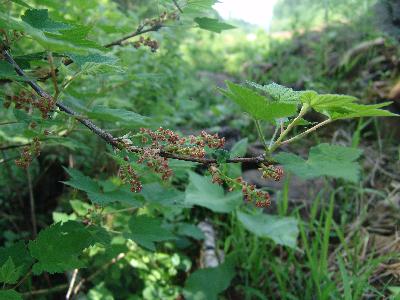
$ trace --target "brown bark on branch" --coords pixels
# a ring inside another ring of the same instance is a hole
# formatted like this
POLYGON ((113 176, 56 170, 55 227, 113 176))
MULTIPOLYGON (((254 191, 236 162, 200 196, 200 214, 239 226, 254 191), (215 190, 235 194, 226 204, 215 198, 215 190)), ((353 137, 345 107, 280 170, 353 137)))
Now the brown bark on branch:
MULTIPOLYGON (((75 117, 78 121, 113 147, 121 150, 125 149, 132 152, 138 153, 143 152, 144 148, 133 146, 125 147, 120 141, 120 139, 116 138, 109 132, 95 125, 91 120, 82 117, 76 112, 61 102, 55 102, 55 105, 62 111, 70 115, 75 117)), ((41 97, 49 99, 54 99, 50 95, 39 86, 36 82, 29 78, 14 60, 7 50, 3 49, 1 52, 5 60, 12 65, 19 76, 23 77, 25 82, 41 97)), ((194 162, 202 164, 214 164, 219 162, 216 159, 208 158, 202 158, 183 156, 161 150, 159 156, 167 158, 194 162)), ((251 157, 237 157, 226 160, 227 163, 257 163, 255 164, 263 163, 274 164, 263 156, 251 157)))

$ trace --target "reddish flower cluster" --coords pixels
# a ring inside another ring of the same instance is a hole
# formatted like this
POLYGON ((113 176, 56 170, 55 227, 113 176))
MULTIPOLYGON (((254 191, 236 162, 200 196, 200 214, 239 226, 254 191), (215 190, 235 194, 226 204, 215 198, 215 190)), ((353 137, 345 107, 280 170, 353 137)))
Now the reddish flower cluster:
MULTIPOLYGON (((205 147, 214 148, 222 148, 225 142, 224 138, 219 138, 217 134, 212 135, 202 131, 199 136, 193 136, 183 137, 171 130, 160 127, 156 130, 144 128, 140 128, 140 132, 142 143, 146 145, 141 148, 133 146, 131 141, 126 139, 120 139, 124 148, 137 154, 138 158, 137 163, 144 164, 153 171, 160 174, 163 180, 167 180, 174 174, 168 163, 168 158, 162 156, 161 153, 166 152, 173 154, 184 155, 197 158, 204 158, 206 154, 205 147)), ((133 191, 139 191, 139 180, 137 175, 133 171, 129 164, 121 167, 119 174, 124 181, 130 183, 133 191)), ((126 157, 125 161, 129 161, 128 157, 126 157)))
POLYGON ((142 163, 146 162, 146 165, 155 172, 160 174, 162 179, 166 180, 172 176, 173 172, 168 163, 168 159, 160 156, 159 154, 159 150, 150 148, 146 148, 140 154, 139 158, 137 162, 142 163))
POLYGON ((156 52, 159 47, 159 43, 155 40, 153 40, 149 37, 145 38, 142 36, 138 40, 133 43, 134 48, 138 49, 139 48, 143 45, 144 46, 146 46, 150 48, 152 52, 156 52))
MULTIPOLYGON (((218 134, 211 135, 202 130, 199 136, 191 135, 187 137, 182 137, 171 130, 160 127, 155 131, 145 128, 141 128, 140 132, 147 135, 151 141, 151 147, 164 150, 168 152, 183 155, 199 158, 204 158, 206 154, 205 147, 216 149, 224 147, 225 138, 219 138, 218 134)), ((148 139, 145 135, 142 139, 142 143, 147 143, 148 139)))
POLYGON ((55 101, 52 97, 47 98, 43 97, 37 98, 32 94, 21 91, 19 95, 15 95, 11 96, 7 95, 3 106, 7 108, 11 105, 11 101, 15 103, 15 108, 25 110, 27 113, 32 107, 38 109, 41 113, 43 119, 47 118, 50 111, 54 109, 55 101))
MULTIPOLYGON (((134 192, 140 192, 142 189, 142 184, 137 174, 129 163, 128 163, 121 165, 119 170, 118 175, 124 183, 129 183, 131 187, 131 191, 134 192)), ((124 160, 127 161, 129 160, 128 157, 125 157, 124 160)))
POLYGON ((211 165, 209 168, 212 178, 212 182, 222 185, 223 183, 227 184, 229 188, 228 190, 231 191, 237 186, 239 185, 242 191, 242 193, 246 202, 255 202, 256 207, 269 207, 271 203, 269 193, 261 190, 257 190, 255 185, 249 184, 245 181, 244 181, 242 177, 239 177, 235 179, 226 178, 222 177, 218 169, 215 165, 211 165))
POLYGON ((256 206, 258 202, 259 203, 264 203, 264 207, 266 207, 270 206, 271 202, 270 201, 270 194, 267 192, 259 190, 257 190, 255 185, 253 184, 249 184, 245 181, 244 181, 242 177, 240 177, 236 179, 237 183, 241 184, 242 188, 242 192, 246 201, 249 202, 256 202, 256 206))
POLYGON ((15 160, 16 165, 20 167, 25 169, 28 168, 34 157, 36 157, 40 155, 40 142, 38 137, 34 137, 32 143, 26 146, 24 146, 21 152, 21 156, 19 159, 15 160))
POLYGON ((259 170, 262 171, 262 177, 266 179, 268 179, 270 178, 276 181, 280 181, 283 177, 284 176, 284 172, 282 167, 278 166, 269 165, 261 164, 259 170))

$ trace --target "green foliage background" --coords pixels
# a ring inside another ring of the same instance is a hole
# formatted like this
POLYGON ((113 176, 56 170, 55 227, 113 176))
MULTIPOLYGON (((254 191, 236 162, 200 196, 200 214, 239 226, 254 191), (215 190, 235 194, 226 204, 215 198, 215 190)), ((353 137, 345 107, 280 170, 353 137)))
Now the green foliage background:
MULTIPOLYGON (((398 253, 387 253, 387 257, 369 255, 366 263, 361 256, 362 236, 356 233, 349 246, 346 239, 348 226, 367 213, 368 207, 360 208, 368 193, 375 193, 380 200, 387 199, 391 191, 369 186, 365 181, 369 174, 356 161, 363 154, 357 148, 364 139, 374 146, 379 139, 381 153, 391 156, 391 164, 397 164, 397 145, 388 131, 373 119, 346 120, 336 128, 349 130, 350 140, 345 147, 314 143, 329 142, 332 134, 323 132, 297 144, 290 150, 296 153, 280 153, 274 156, 287 172, 305 179, 328 176, 336 180, 324 178, 319 191, 307 204, 289 207, 291 176, 287 177, 280 189, 266 187, 275 195, 276 206, 266 211, 243 205, 241 192, 228 193, 221 187, 213 184, 204 167, 186 161, 171 161, 174 179, 165 182, 142 166, 134 164, 143 181, 143 192, 135 194, 116 176, 122 157, 74 119, 58 111, 45 121, 39 114, 3 107, 0 111, 0 145, 26 144, 36 135, 44 141, 41 154, 26 172, 12 163, 19 155, 19 148, 3 149, 0 167, 0 206, 1 216, 0 281, 3 285, 0 299, 55 299, 65 297, 74 269, 79 269, 77 283, 83 281, 75 297, 86 299, 282 299, 358 299, 363 295, 392 297, 399 283, 395 280, 373 282, 369 280, 379 263, 398 258, 398 253), (195 225, 207 219, 218 233, 216 247, 225 253, 225 261, 215 268, 201 268, 202 245, 206 235, 195 225), (31 199, 35 202, 35 220, 40 233, 33 239, 31 199)), ((249 145, 257 141, 257 131, 251 118, 264 121, 262 131, 272 136, 276 119, 295 116, 299 106, 304 104, 331 119, 393 115, 380 109, 389 103, 377 101, 370 89, 374 81, 394 81, 399 75, 397 69, 381 67, 376 78, 365 78, 360 75, 363 67, 379 50, 373 49, 365 54, 346 56, 348 50, 363 41, 385 37, 385 57, 399 55, 398 39, 382 32, 375 24, 371 9, 376 2, 368 0, 340 1, 277 1, 271 34, 240 22, 222 23, 215 11, 210 10, 213 0, 177 1, 184 9, 179 20, 167 22, 163 29, 147 34, 161 45, 155 53, 146 47, 136 48, 131 44, 106 50, 101 46, 133 32, 143 20, 157 17, 165 11, 176 10, 173 1, 78 0, 66 1, 0 1, 0 26, 13 40, 8 44, 16 61, 35 80, 48 71, 47 51, 51 51, 58 70, 59 85, 64 87, 58 99, 117 136, 135 133, 141 127, 170 128, 183 133, 192 133, 204 129, 217 132, 231 127, 240 136, 232 141, 231 157, 245 156, 249 145), (68 57, 76 63, 66 66, 62 63, 68 57), (27 36, 14 35, 14 30, 25 32, 27 36), (260 84, 238 85, 246 80, 260 84), (290 31, 289 39, 281 31, 290 31), (294 88, 287 89, 271 81, 294 88), (315 90, 303 94, 297 90, 315 90), (327 93, 347 94, 352 96, 332 95, 327 93), (354 96, 363 99, 356 104, 354 96)), ((6 102, 6 96, 26 88, 10 66, 0 59, 0 79, 17 81, 1 85, 0 102, 6 102)), ((246 170, 240 166, 224 165, 227 173, 236 178, 246 170)), ((52 82, 40 83, 50 94, 55 92, 52 82)), ((307 126, 321 119, 311 120, 297 126, 307 126)))

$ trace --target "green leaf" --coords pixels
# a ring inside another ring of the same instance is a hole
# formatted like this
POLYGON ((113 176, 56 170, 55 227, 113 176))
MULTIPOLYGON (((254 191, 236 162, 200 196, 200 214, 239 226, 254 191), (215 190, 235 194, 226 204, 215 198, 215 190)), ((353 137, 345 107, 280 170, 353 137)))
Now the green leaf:
POLYGON ((273 83, 266 85, 263 86, 253 82, 246 82, 250 85, 264 92, 274 100, 279 102, 292 103, 300 103, 300 98, 302 94, 302 92, 296 91, 290 88, 280 85, 276 83, 273 83))
POLYGON ((297 103, 288 103, 276 101, 272 101, 252 90, 233 83, 228 81, 226 82, 228 89, 226 90, 219 89, 222 93, 229 98, 239 105, 243 110, 251 115, 254 119, 261 120, 274 121, 275 119, 287 117, 294 115, 297 111, 297 103))
POLYGON ((80 190, 84 191, 88 193, 101 193, 100 187, 97 183, 97 182, 81 173, 81 172, 75 169, 70 169, 64 168, 65 171, 69 174, 71 178, 67 181, 63 183, 79 190, 80 190))
POLYGON ((15 284, 21 276, 22 275, 22 266, 18 267, 16 267, 11 257, 9 257, 7 261, 1 266, 0 267, 0 282, 4 283, 5 284, 15 284))
POLYGON ((46 9, 30 9, 26 11, 25 12, 21 17, 22 20, 30 25, 35 28, 42 30, 42 31, 57 32, 60 30, 67 29, 71 28, 71 26, 67 24, 61 22, 57 22, 50 19, 48 14, 48 10, 46 9))
POLYGON ((201 240, 204 239, 204 233, 196 226, 192 224, 188 223, 179 223, 177 227, 177 234, 179 235, 188 236, 193 238, 197 240, 201 240))
POLYGON ((324 143, 311 148, 308 159, 307 161, 296 155, 288 153, 279 153, 274 157, 279 163, 283 164, 285 170, 292 172, 300 178, 309 179, 322 176, 328 176, 345 179, 353 182, 357 182, 359 176, 360 166, 356 161, 362 153, 362 151, 358 149, 334 145, 329 145, 324 143))
POLYGON ((156 203, 167 206, 181 204, 184 199, 184 193, 176 189, 169 187, 168 188, 156 182, 154 183, 143 184, 143 188, 141 193, 145 199, 147 201, 151 203, 156 203))
POLYGON ((133 112, 122 109, 117 109, 109 108, 105 106, 95 106, 92 110, 87 112, 88 118, 109 122, 118 122, 130 126, 142 126, 147 124, 149 118, 143 116, 133 112))
POLYGON ((211 182, 211 177, 207 176, 202 176, 197 174, 193 172, 189 172, 189 184, 186 189, 185 194, 185 203, 189 205, 196 205, 200 206, 205 207, 215 212, 224 213, 230 212, 236 208, 242 201, 242 196, 241 192, 237 191, 232 192, 225 194, 223 188, 220 186, 211 182))
POLYGON ((104 282, 100 282, 100 283, 96 285, 96 286, 90 289, 87 295, 87 299, 90 300, 113 300, 115 299, 112 294, 111 291, 106 288, 104 282))
POLYGON ((30 255, 24 242, 20 241, 10 246, 0 248, 0 266, 4 266, 9 259, 11 259, 16 269, 20 269, 20 274, 25 274, 33 262, 33 258, 30 255))
POLYGON ((198 17, 193 20, 199 25, 199 28, 218 33, 221 33, 222 31, 236 28, 236 27, 226 23, 222 22, 221 22, 217 19, 205 17, 198 17))
POLYGON ((19 81, 23 81, 24 79, 20 76, 16 74, 16 72, 12 66, 8 62, 1 60, 0 61, 0 79, 6 79, 19 81))
POLYGON ((90 28, 82 26, 66 24, 59 22, 55 22, 48 18, 48 14, 43 10, 32 9, 27 11, 23 18, 25 21, 14 18, 0 11, 0 28, 20 31, 31 37, 46 49, 56 52, 68 52, 82 54, 86 54, 89 52, 103 50, 105 49, 92 41, 86 39, 86 36, 90 28))
POLYGON ((94 53, 88 55, 70 54, 68 55, 74 62, 76 64, 80 67, 82 67, 86 64, 88 63, 97 64, 114 65, 116 64, 118 60, 116 57, 108 55, 102 55, 98 53, 94 53))
POLYGON ((126 204, 132 207, 139 207, 142 205, 142 201, 140 201, 138 195, 130 191, 128 187, 124 187, 113 191, 104 192, 88 193, 88 196, 91 201, 96 204, 103 205, 112 204, 110 203, 118 202, 126 204))
POLYGON ((0 300, 22 300, 22 295, 14 290, 0 290, 0 300))
POLYGON ((132 217, 129 221, 129 225, 130 233, 126 233, 126 237, 132 239, 141 246, 150 250, 155 251, 155 247, 154 242, 158 242, 170 240, 175 239, 175 236, 168 230, 162 227, 160 218, 158 219, 143 215, 132 217))
POLYGON ((45 271, 52 273, 58 273, 74 269, 83 267, 84 263, 80 258, 83 250, 93 244, 97 242, 93 237, 93 234, 80 223, 73 221, 69 221, 65 223, 56 223, 45 229, 40 232, 36 239, 29 243, 29 250, 32 256, 38 260, 38 261, 33 267, 34 274, 40 274, 45 271))
POLYGON ((330 118, 334 120, 340 119, 344 119, 362 117, 395 116, 400 116, 389 111, 380 109, 380 108, 385 107, 393 103, 391 102, 385 102, 380 104, 370 105, 364 105, 353 103, 347 105, 346 107, 338 108, 335 110, 329 112, 330 118))
POLYGON ((233 260, 227 257, 226 261, 217 267, 213 268, 208 268, 200 269, 191 274, 185 283, 184 293, 185 299, 190 300, 218 300, 218 295, 229 287, 231 281, 235 275, 233 260))
POLYGON ((399 116, 389 111, 380 109, 389 105, 393 102, 386 102, 378 104, 368 105, 354 103, 359 100, 354 97, 346 95, 326 94, 320 95, 313 91, 306 91, 302 93, 301 101, 307 104, 316 111, 326 115, 333 120, 362 117, 383 116, 399 116))
POLYGON ((261 237, 265 237, 273 240, 277 244, 295 248, 298 234, 299 233, 297 221, 294 217, 283 217, 259 213, 254 215, 238 211, 237 216, 239 220, 243 225, 246 229, 253 233, 257 236, 261 237))
POLYGON ((211 10, 213 5, 218 1, 216 0, 187 0, 186 6, 182 9, 185 14, 199 14, 207 12, 211 10))
POLYGON ((19 5, 23 6, 27 8, 31 8, 32 7, 25 2, 21 0, 11 0, 11 2, 13 2, 19 5))

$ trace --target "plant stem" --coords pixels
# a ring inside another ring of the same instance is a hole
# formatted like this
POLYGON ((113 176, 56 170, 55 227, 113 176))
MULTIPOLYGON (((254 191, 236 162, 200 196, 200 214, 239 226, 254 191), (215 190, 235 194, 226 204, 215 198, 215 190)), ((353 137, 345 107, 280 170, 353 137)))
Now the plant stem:
POLYGON ((35 204, 33 192, 32 182, 30 172, 28 168, 26 171, 28 183, 29 193, 30 205, 30 209, 32 228, 32 234, 33 238, 36 238, 37 234, 37 224, 35 210, 35 204))
POLYGON ((263 134, 260 123, 259 121, 255 119, 254 121, 257 129, 258 135, 260 139, 264 146, 266 152, 269 153, 269 149, 268 148, 267 143, 263 134))
POLYGON ((276 125, 276 127, 272 137, 270 141, 268 149, 269 147, 270 149, 273 144, 277 134, 278 134, 279 129, 281 129, 283 122, 280 121, 280 124, 276 125))
POLYGON ((332 119, 328 119, 324 121, 320 123, 319 123, 307 130, 287 140, 281 142, 280 145, 282 145, 290 143, 303 137, 315 131, 319 128, 332 122, 334 121, 332 119))
POLYGON ((280 135, 274 144, 270 147, 269 148, 269 152, 271 153, 275 150, 280 146, 282 141, 288 134, 293 128, 300 119, 305 115, 309 108, 309 105, 305 103, 304 103, 298 115, 287 127, 280 135))

